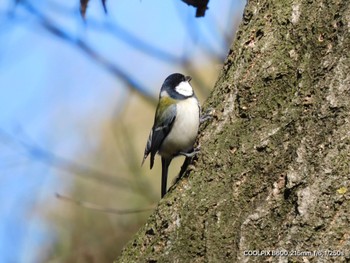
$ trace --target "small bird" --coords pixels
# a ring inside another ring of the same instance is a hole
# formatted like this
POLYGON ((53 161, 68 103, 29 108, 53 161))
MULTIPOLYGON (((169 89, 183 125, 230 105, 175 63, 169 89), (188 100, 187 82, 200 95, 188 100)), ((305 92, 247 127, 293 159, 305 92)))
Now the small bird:
POLYGON ((161 191, 161 198, 167 193, 167 184, 168 168, 173 158, 180 155, 188 157, 192 157, 198 152, 193 148, 198 132, 200 120, 200 108, 199 103, 190 84, 191 77, 183 75, 179 73, 175 73, 168 76, 165 80, 161 88, 153 126, 150 132, 144 153, 142 164, 150 153, 150 170, 153 166, 156 152, 161 156, 162 168, 161 191))

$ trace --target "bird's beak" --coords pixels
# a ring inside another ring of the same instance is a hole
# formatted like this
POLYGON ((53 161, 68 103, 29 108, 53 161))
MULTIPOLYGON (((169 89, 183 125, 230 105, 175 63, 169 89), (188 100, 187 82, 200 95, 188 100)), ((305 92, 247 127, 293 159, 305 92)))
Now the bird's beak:
POLYGON ((185 79, 187 82, 190 82, 192 78, 190 76, 186 76, 185 79))

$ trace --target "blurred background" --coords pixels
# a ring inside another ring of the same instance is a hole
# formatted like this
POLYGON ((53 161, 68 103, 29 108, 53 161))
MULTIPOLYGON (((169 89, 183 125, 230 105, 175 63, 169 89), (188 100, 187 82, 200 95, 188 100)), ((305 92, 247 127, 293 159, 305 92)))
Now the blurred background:
MULTIPOLYGON (((210 94, 227 53, 243 11, 245 0, 230 0, 210 1, 204 18, 195 18, 196 9, 178 0, 158 1, 120 0, 106 1, 107 15, 99 0, 90 0, 84 20, 80 13, 80 2, 69 0, 1 0, 0 5, 0 262, 111 262, 117 258, 122 248, 146 220, 160 199, 160 161, 157 157, 154 169, 149 170, 149 160, 141 167, 144 148, 153 120, 159 90, 164 79, 171 73, 178 72, 192 76, 192 85, 201 102, 210 94)), ((183 159, 179 158, 171 164, 169 184, 178 172, 183 159)))

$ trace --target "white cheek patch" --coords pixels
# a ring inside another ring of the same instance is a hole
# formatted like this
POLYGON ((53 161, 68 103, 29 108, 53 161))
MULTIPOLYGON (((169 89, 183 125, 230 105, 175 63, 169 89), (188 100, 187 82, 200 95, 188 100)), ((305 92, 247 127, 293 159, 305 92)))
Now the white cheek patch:
POLYGON ((177 92, 182 95, 185 96, 192 96, 193 94, 193 90, 191 86, 188 81, 184 81, 179 84, 179 85, 175 87, 176 92, 177 92))

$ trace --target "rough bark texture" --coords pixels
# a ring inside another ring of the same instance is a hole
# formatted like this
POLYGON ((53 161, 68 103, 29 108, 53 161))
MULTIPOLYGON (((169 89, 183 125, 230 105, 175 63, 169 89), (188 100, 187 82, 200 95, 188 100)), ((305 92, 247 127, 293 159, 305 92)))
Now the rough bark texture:
POLYGON ((203 126, 200 137, 201 151, 192 169, 160 202, 158 208, 123 251, 120 262, 334 262, 350 262, 350 126, 350 1, 330 0, 252 0, 247 3, 242 22, 214 90, 204 107, 213 107, 216 112, 215 118, 203 126), (251 250, 268 251, 285 251, 298 255, 280 256, 248 256, 244 254, 251 250), (331 255, 329 251, 335 251, 337 255, 331 255))

